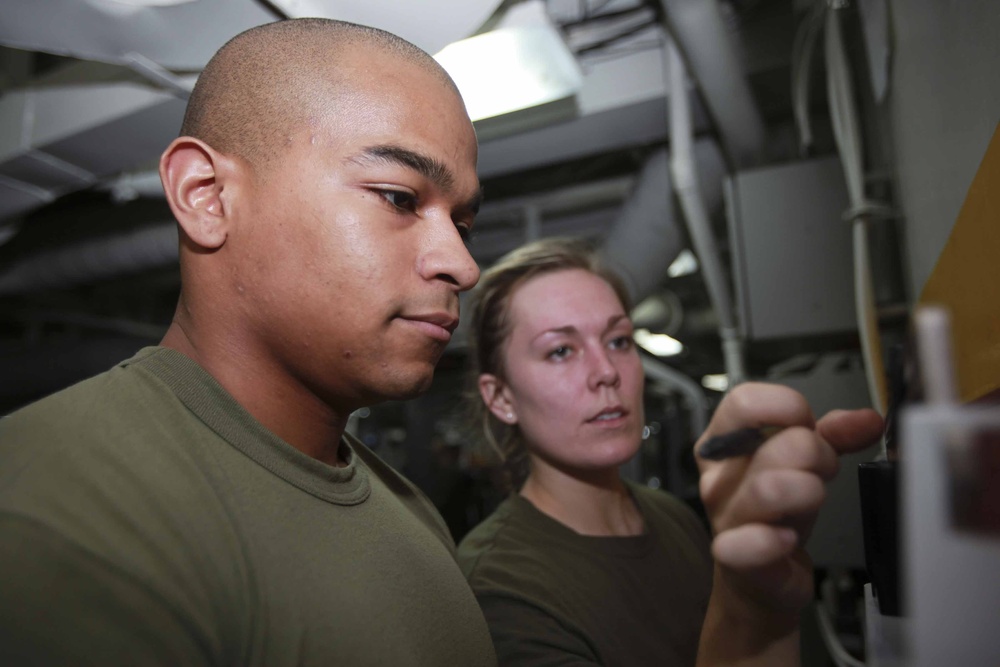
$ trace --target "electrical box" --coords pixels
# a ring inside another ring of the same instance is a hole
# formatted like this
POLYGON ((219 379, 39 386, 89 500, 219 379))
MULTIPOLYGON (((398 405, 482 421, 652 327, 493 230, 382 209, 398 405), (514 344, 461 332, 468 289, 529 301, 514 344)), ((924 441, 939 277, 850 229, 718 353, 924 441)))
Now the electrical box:
POLYGON ((830 157, 740 172, 726 180, 725 193, 736 290, 742 333, 747 340, 756 340, 817 335, 850 331, 857 329, 853 291, 852 231, 841 215, 850 206, 839 157, 830 157))

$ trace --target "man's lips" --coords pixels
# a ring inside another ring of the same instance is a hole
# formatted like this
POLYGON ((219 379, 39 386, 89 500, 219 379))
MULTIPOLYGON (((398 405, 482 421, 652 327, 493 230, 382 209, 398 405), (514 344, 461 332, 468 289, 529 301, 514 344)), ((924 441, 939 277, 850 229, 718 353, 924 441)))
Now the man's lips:
POLYGON ((432 338, 445 342, 450 341, 453 332, 457 326, 459 321, 457 317, 445 312, 434 312, 436 313, 403 315, 399 318, 416 328, 432 338))

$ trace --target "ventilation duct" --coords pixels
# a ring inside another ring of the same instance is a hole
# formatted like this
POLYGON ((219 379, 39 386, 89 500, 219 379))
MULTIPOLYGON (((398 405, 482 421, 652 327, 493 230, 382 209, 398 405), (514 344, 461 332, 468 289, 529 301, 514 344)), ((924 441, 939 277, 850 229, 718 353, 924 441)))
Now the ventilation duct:
MULTIPOLYGON (((624 279, 634 303, 638 303, 651 294, 664 279, 670 265, 684 247, 680 220, 672 193, 670 173, 670 155, 666 149, 658 149, 648 158, 639 175, 632 194, 626 201, 601 250, 603 257, 624 279)), ((707 209, 711 214, 722 210, 722 181, 726 172, 723 156, 714 140, 705 139, 694 143, 695 163, 699 178, 706 186, 704 194, 707 209)))
POLYGON ((170 94, 136 83, 119 82, 43 88, 6 93, 0 100, 0 221, 24 214, 69 192, 89 187, 101 179, 155 158, 178 133, 184 110, 184 102, 170 94))

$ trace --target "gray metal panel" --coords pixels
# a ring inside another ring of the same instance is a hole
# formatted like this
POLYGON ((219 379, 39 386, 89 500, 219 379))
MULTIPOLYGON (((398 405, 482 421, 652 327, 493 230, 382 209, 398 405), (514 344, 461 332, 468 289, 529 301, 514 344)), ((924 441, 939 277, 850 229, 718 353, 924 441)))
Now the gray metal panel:
POLYGON ((763 339, 822 334, 856 329, 853 295, 853 267, 851 229, 840 217, 850 204, 838 158, 825 158, 737 173, 727 185, 727 201, 741 324, 747 339, 763 339))
MULTIPOLYGON (((873 460, 877 452, 875 447, 861 452, 840 457, 840 473, 826 487, 827 496, 806 546, 817 567, 848 567, 861 568, 865 567, 858 476, 858 464, 873 460)), ((805 395, 817 419, 833 409, 857 409, 869 407, 867 387, 861 360, 857 355, 824 355, 809 372, 769 378, 765 380, 790 387, 805 395)))

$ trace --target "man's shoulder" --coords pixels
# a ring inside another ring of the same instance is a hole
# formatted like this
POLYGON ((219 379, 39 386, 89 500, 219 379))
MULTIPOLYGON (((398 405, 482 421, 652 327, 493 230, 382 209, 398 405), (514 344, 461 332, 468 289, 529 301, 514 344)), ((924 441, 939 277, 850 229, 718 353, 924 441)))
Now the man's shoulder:
POLYGON ((170 531, 183 522, 182 515, 196 505, 204 509, 196 515, 213 515, 208 505, 218 505, 194 436, 206 430, 192 421, 169 391, 154 379, 125 363, 52 395, 0 419, 0 512, 30 518, 82 543, 103 544, 102 531, 119 536, 141 534, 160 528, 170 531))
POLYGON ((76 440, 95 432, 103 432, 121 420, 141 416, 137 409, 155 401, 149 401, 146 393, 155 392, 149 377, 141 373, 132 362, 140 357, 136 356, 100 373, 38 400, 0 419, 0 452, 5 452, 12 441, 32 441, 40 443, 45 439, 61 433, 76 440))

